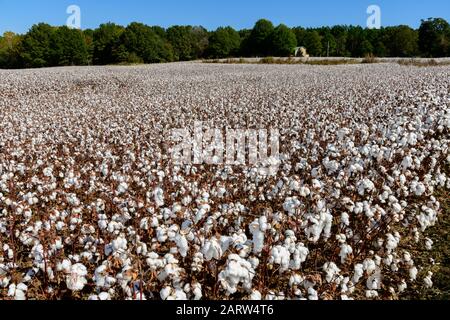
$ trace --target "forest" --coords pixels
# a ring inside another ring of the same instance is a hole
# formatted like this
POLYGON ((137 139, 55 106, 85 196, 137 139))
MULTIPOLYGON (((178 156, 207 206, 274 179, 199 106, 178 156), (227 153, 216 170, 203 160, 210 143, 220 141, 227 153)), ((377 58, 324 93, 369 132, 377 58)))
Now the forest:
POLYGON ((88 29, 84 30, 72 29, 66 26, 51 26, 45 23, 35 24, 25 35, 6 31, 0 38, 0 68, 12 69, 17 68, 37 68, 41 67, 154 63, 237 57, 264 57, 271 56, 284 57, 293 55, 295 46, 305 46, 310 56, 323 57, 420 57, 433 58, 450 56, 450 24, 443 18, 430 18, 422 21, 418 30, 405 25, 372 29, 344 25, 317 28, 289 27, 283 24, 276 26, 269 20, 264 19, 258 20, 252 29, 235 30, 231 27, 220 27, 214 31, 209 31, 201 26, 173 26, 167 29, 134 22, 125 27, 114 23, 101 24, 96 30, 88 29))

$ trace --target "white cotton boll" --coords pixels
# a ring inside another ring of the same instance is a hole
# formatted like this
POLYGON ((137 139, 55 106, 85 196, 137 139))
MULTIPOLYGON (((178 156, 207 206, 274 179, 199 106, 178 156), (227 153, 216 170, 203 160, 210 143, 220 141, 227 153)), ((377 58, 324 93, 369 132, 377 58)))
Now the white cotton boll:
POLYGON ((109 294, 110 293, 104 292, 100 293, 98 296, 99 300, 103 301, 107 301, 112 299, 111 298, 109 294))
POLYGON ((254 301, 260 301, 262 300, 262 296, 260 292, 256 290, 253 290, 249 298, 249 300, 254 301))
POLYGON ((212 239, 206 242, 202 249, 202 252, 206 261, 211 261, 212 259, 219 260, 221 257, 223 253, 221 245, 217 239, 213 238, 212 239))
POLYGON ((86 267, 82 264, 80 263, 71 266, 70 272, 66 277, 66 284, 68 289, 74 291, 79 291, 83 290, 84 286, 86 285, 87 281, 85 277, 87 275, 87 271, 86 267))
POLYGON ((353 252, 353 250, 351 246, 347 244, 342 244, 341 247, 340 253, 339 255, 341 259, 341 264, 345 264, 345 263, 348 258, 353 252))
POLYGON ((299 191, 300 187, 300 183, 296 180, 292 180, 289 185, 290 190, 293 191, 299 191))
POLYGON ((164 267, 164 262, 157 253, 153 252, 152 252, 148 254, 146 261, 150 268, 150 269, 154 271, 164 267))
POLYGON ((105 220, 99 220, 98 223, 99 228, 102 230, 104 230, 108 228, 108 222, 105 220))
POLYGON ((48 167, 44 169, 43 172, 44 176, 47 177, 52 177, 53 175, 53 169, 50 167, 48 167))
POLYGON ((191 266, 193 272, 198 272, 202 271, 203 267, 204 260, 203 255, 201 252, 198 252, 194 254, 191 266))
POLYGON ((422 183, 418 183, 416 187, 414 193, 415 191, 416 196, 421 196, 426 192, 426 188, 424 184, 422 183))
POLYGON ((157 238, 158 242, 163 243, 167 241, 168 240, 167 229, 160 227, 158 227, 156 231, 157 235, 157 238))
POLYGON ((411 280, 414 281, 418 278, 417 277, 418 271, 416 267, 411 267, 409 270, 409 275, 411 280))
POLYGON ((362 264, 359 264, 355 265, 353 278, 352 281, 354 284, 358 283, 363 276, 364 274, 364 266, 362 264))
POLYGON ((160 188, 156 188, 154 191, 154 201, 157 207, 163 207, 165 203, 164 200, 164 191, 160 188))
POLYGON ((297 197, 288 197, 290 198, 286 198, 284 203, 283 206, 284 210, 290 215, 295 215, 297 209, 300 205, 301 204, 297 197))
POLYGON ((380 290, 381 288, 381 270, 379 269, 377 269, 372 275, 371 274, 367 280, 366 285, 369 290, 380 290))
POLYGON ((258 258, 254 257, 250 257, 249 259, 248 257, 248 260, 250 263, 253 269, 257 269, 259 265, 260 262, 258 258))
POLYGON ((142 219, 141 218, 140 225, 140 229, 145 230, 149 230, 149 218, 147 217, 142 219))
POLYGON ((405 280, 401 280, 403 281, 398 285, 398 292, 400 293, 404 292, 407 288, 407 284, 405 280))
POLYGON ((172 288, 168 286, 164 288, 160 291, 160 296, 163 301, 168 300, 169 297, 172 293, 172 288))
POLYGON ((16 300, 21 301, 26 300, 26 292, 28 289, 28 288, 25 284, 21 283, 16 286, 15 284, 11 284, 8 289, 8 296, 15 298, 13 299, 16 300))
POLYGON ((349 214, 347 212, 343 212, 341 215, 341 223, 346 226, 350 226, 349 214))
POLYGON ((205 215, 209 212, 204 209, 206 208, 201 208, 197 210, 197 214, 195 215, 194 222, 196 224, 200 222, 205 216, 205 215))
POLYGON ((403 160, 401 165, 403 169, 403 170, 407 170, 408 168, 412 167, 413 163, 413 160, 411 156, 406 156, 403 160))
POLYGON ((357 202, 354 207, 353 212, 357 215, 361 214, 363 212, 364 208, 363 203, 359 202, 357 202))
POLYGON ((399 203, 396 203, 392 204, 392 207, 395 213, 399 213, 403 210, 401 205, 399 203))
POLYGON ((72 265, 71 261, 67 259, 66 259, 61 262, 57 264, 57 271, 63 271, 65 273, 69 273, 71 269, 72 265))
POLYGON ((366 290, 366 298, 369 299, 373 299, 378 297, 378 292, 374 290, 366 290))
POLYGON ((363 261, 363 267, 364 269, 369 275, 376 271, 377 267, 375 261, 369 258, 368 258, 363 261))
POLYGON ((326 274, 326 280, 329 284, 330 283, 336 280, 337 277, 341 271, 334 262, 328 262, 324 264, 323 269, 326 274))
POLYGON ((278 246, 273 247, 271 251, 271 255, 269 259, 269 263, 273 264, 277 264, 280 265, 280 271, 281 273, 287 271, 289 267, 290 261, 290 253, 286 247, 282 246, 278 245, 278 246))
POLYGON ((400 241, 400 238, 395 237, 391 234, 387 234, 386 246, 386 250, 387 248, 388 252, 391 252, 397 248, 400 241))
POLYGON ((403 257, 404 262, 408 264, 409 265, 411 265, 412 261, 411 254, 408 252, 404 252, 403 257))
POLYGON ((253 247, 253 252, 254 254, 258 254, 263 251, 264 245, 264 239, 265 235, 264 234, 268 227, 267 222, 267 218, 264 216, 260 218, 253 221, 249 226, 250 232, 253 236, 253 241, 252 239, 253 247))
POLYGON ((313 288, 311 286, 308 290, 308 300, 315 301, 319 300, 317 291, 313 288))
POLYGON ((293 270, 300 270, 301 268, 301 264, 305 262, 306 261, 309 254, 309 250, 305 246, 303 243, 300 243, 296 245, 294 250, 290 252, 292 253, 292 259, 290 262, 290 268, 293 270))
POLYGON ((194 295, 194 300, 201 300, 203 296, 202 292, 202 288, 200 284, 200 283, 197 282, 193 284, 192 288, 192 292, 194 295))
POLYGON ((178 288, 176 288, 175 291, 175 293, 170 296, 169 297, 167 300, 182 301, 187 301, 188 299, 186 294, 182 289, 178 288))
POLYGON ((433 248, 433 241, 431 239, 427 238, 425 240, 425 246, 426 250, 427 250, 431 251, 433 248))
POLYGON ((189 248, 188 243, 186 237, 180 234, 179 234, 175 237, 175 241, 178 248, 180 254, 183 258, 187 256, 187 253, 189 248))
POLYGON ((304 186, 305 187, 301 187, 299 191, 300 196, 304 198, 310 195, 311 193, 310 189, 309 188, 304 186))
POLYGON ((424 279, 424 284, 426 288, 431 288, 433 287, 433 283, 432 278, 433 274, 432 272, 428 272, 427 276, 424 279))
POLYGON ((365 179, 359 182, 357 189, 358 187, 358 193, 363 196, 366 192, 372 192, 375 188, 375 186, 373 182, 369 179, 365 179))
POLYGON ((121 183, 120 183, 117 189, 117 194, 120 195, 124 193, 128 190, 128 184, 124 182, 123 182, 121 183))
POLYGON ((239 284, 242 284, 242 288, 246 290, 246 291, 250 291, 252 286, 252 281, 255 274, 255 270, 251 266, 249 262, 234 254, 228 256, 226 268, 220 272, 218 278, 220 282, 222 287, 227 293, 229 295, 236 293, 238 289, 239 284))
POLYGON ((291 288, 295 286, 298 286, 303 283, 305 279, 301 275, 297 274, 292 274, 289 280, 289 285, 291 288))
POLYGON ((121 251, 121 250, 126 251, 127 247, 127 241, 123 236, 122 238, 121 236, 116 239, 112 241, 112 248, 114 252, 121 251))

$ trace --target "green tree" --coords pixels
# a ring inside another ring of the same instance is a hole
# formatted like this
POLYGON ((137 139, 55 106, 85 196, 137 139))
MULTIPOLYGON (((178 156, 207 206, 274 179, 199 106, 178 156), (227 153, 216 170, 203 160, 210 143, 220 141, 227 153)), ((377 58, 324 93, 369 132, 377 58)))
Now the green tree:
POLYGON ((423 55, 429 57, 441 57, 450 55, 450 26, 448 22, 442 18, 438 18, 434 19, 431 18, 427 20, 423 20, 419 29, 419 47, 423 55))
POLYGON ((269 45, 270 47, 270 37, 274 31, 274 27, 271 21, 264 19, 260 19, 262 20, 257 21, 250 35, 249 39, 249 43, 250 54, 254 56, 265 56, 269 54, 270 50, 269 45))
POLYGON ((46 67, 51 65, 51 61, 53 54, 53 49, 51 45, 52 37, 55 30, 56 29, 47 24, 42 23, 34 25, 32 27, 23 38, 21 58, 22 58, 25 67, 46 67))
POLYGON ((232 56, 236 55, 239 51, 241 39, 240 41, 240 34, 231 27, 221 27, 214 31, 211 35, 209 39, 209 46, 207 50, 207 56, 210 58, 223 58, 232 56))
POLYGON ((148 63, 167 62, 172 60, 173 56, 170 45, 166 41, 153 31, 152 27, 139 23, 134 22, 129 25, 122 34, 120 40, 120 44, 118 52, 119 54, 119 60, 122 62, 142 62, 148 63))
POLYGON ((63 26, 56 29, 52 34, 50 44, 52 48, 52 53, 50 61, 50 65, 55 66, 82 65, 87 65, 89 58, 88 50, 82 30, 71 29, 66 26, 63 26))
POLYGON ((191 31, 192 33, 192 39, 193 43, 192 48, 192 59, 199 59, 203 57, 209 45, 209 34, 207 30, 203 27, 201 26, 194 26, 191 31))
POLYGON ((418 51, 418 33, 413 29, 408 26, 400 26, 396 27, 385 28, 385 35, 387 39, 389 54, 390 56, 399 57, 411 57, 417 55, 418 51))
POLYGON ((117 51, 120 46, 119 40, 121 36, 124 31, 123 27, 113 23, 101 24, 95 31, 93 35, 94 43, 94 55, 93 59, 95 64, 102 65, 110 64, 118 62, 118 55, 119 55, 117 51))
POLYGON ((88 63, 89 65, 93 64, 94 48, 94 30, 90 29, 87 29, 83 31, 83 33, 84 39, 87 47, 88 55, 88 63))
POLYGON ((192 60, 193 56, 193 35, 191 26, 174 26, 167 29, 167 39, 171 44, 173 48, 174 56, 175 61, 187 61, 192 60))
POLYGON ((1 38, 0 36, 0 68, 19 68, 21 65, 21 61, 20 57, 22 37, 12 32, 5 32, 1 38))
POLYGON ((336 41, 335 54, 337 56, 345 57, 350 56, 350 52, 347 50, 348 28, 347 26, 335 26, 331 28, 331 33, 336 41))
POLYGON ((321 28, 320 33, 322 40, 322 55, 325 56, 335 56, 336 54, 336 48, 337 46, 336 41, 332 33, 331 32, 330 28, 326 27, 327 28, 321 28))
POLYGON ((240 55, 246 57, 251 55, 251 49, 249 41, 252 30, 250 29, 243 29, 238 31, 241 41, 239 52, 240 55))
POLYGON ((297 39, 295 33, 289 28, 285 24, 281 24, 275 28, 270 37, 269 47, 271 55, 280 56, 289 56, 293 54, 294 50, 297 45, 297 39))
POLYGON ((317 31, 313 30, 308 30, 305 36, 304 41, 304 45, 306 48, 308 53, 312 56, 320 56, 322 52, 322 41, 321 37, 317 31))

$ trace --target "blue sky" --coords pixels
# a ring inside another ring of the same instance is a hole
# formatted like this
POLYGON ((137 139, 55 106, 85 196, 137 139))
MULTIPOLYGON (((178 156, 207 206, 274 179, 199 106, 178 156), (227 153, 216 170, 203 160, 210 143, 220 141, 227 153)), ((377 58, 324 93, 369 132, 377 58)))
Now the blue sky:
POLYGON ((9 30, 21 33, 26 32, 32 24, 39 22, 46 22, 53 25, 64 25, 67 19, 66 9, 69 5, 76 4, 81 8, 82 18, 82 28, 94 28, 102 23, 110 21, 125 25, 133 21, 143 22, 150 25, 159 25, 165 27, 177 24, 201 25, 211 30, 221 26, 230 25, 237 29, 246 28, 251 28, 259 18, 268 18, 276 24, 284 23, 290 26, 303 26, 310 27, 341 24, 365 25, 367 18, 366 10, 369 5, 376 4, 380 6, 382 11, 382 26, 405 24, 415 27, 420 26, 420 19, 431 17, 441 17, 450 22, 450 0, 340 0, 279 0, 275 1, 259 0, 228 0, 224 1, 204 0, 52 0, 0 0, 0 33, 9 30))

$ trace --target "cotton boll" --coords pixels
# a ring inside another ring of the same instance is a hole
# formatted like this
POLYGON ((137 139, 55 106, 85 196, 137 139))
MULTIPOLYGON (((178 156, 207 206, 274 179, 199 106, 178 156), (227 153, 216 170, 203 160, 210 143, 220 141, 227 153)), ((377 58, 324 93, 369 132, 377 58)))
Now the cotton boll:
POLYGON ((291 252, 292 254, 292 258, 290 262, 290 268, 293 270, 300 270, 301 268, 302 263, 306 261, 309 254, 309 250, 305 246, 303 243, 298 243, 295 247, 295 249, 291 252))
POLYGON ((255 271, 252 269, 251 264, 237 255, 233 254, 228 256, 226 268, 220 272, 218 278, 220 283, 223 289, 230 295, 236 293, 238 289, 238 285, 242 283, 242 288, 246 290, 246 291, 250 291, 252 286, 252 281, 255 274, 255 271))
POLYGON ((336 264, 332 262, 328 262, 324 264, 323 269, 326 274, 326 280, 329 284, 330 283, 336 280, 336 276, 338 276, 341 271, 336 265, 336 264))
POLYGON ((260 301, 262 300, 262 296, 260 292, 256 290, 253 290, 249 298, 249 300, 254 301, 260 301))
POLYGON ((14 298, 14 300, 26 300, 26 293, 28 289, 28 288, 25 284, 21 283, 16 286, 17 285, 13 284, 9 285, 8 291, 7 295, 14 298))
POLYGON ((160 188, 156 188, 154 191, 154 201, 157 207, 163 207, 165 203, 164 200, 164 191, 160 188))
POLYGON ((314 301, 319 300, 318 294, 316 290, 311 287, 308 290, 308 300, 310 300, 314 301))
POLYGON ((427 276, 424 279, 424 284, 426 288, 431 288, 433 287, 433 283, 432 278, 433 274, 432 272, 428 272, 427 276))
POLYGON ((250 225, 249 229, 253 236, 253 252, 254 254, 258 254, 263 250, 264 246, 264 234, 268 227, 267 222, 267 218, 263 216, 263 217, 257 219, 251 224, 250 225))
POLYGON ((79 291, 83 290, 84 286, 86 285, 87 281, 85 277, 87 275, 87 271, 86 267, 82 264, 80 263, 71 266, 70 272, 66 277, 66 284, 68 289, 74 291, 79 291))
POLYGON ((172 292, 172 288, 168 286, 164 288, 160 291, 160 296, 162 300, 168 300, 168 299, 172 292))
POLYGON ((117 189, 117 194, 120 195, 124 193, 128 190, 128 184, 124 182, 123 182, 121 183, 120 183, 117 189))
POLYGON ((431 239, 427 238, 425 240, 425 248, 430 251, 433 249, 433 241, 431 239))
POLYGON ((353 250, 351 246, 347 244, 342 244, 341 247, 340 253, 339 255, 341 259, 341 264, 345 264, 345 263, 347 259, 353 252, 353 250))
POLYGON ((271 251, 271 255, 269 259, 269 263, 274 264, 280 265, 280 271, 281 273, 287 270, 288 270, 290 262, 290 252, 283 246, 274 246, 271 251))
POLYGON ((341 215, 341 223, 346 226, 350 226, 349 214, 347 212, 343 212, 341 215))
POLYGON ((178 249, 180 254, 183 258, 187 256, 187 253, 189 248, 188 243, 185 236, 178 234, 175 239, 176 245, 177 243, 178 249))
POLYGON ((400 293, 404 292, 407 288, 407 282, 406 284, 405 280, 401 280, 403 281, 398 285, 398 289, 399 293, 400 293))
POLYGON ((409 275, 411 280, 414 281, 415 281, 417 277, 418 271, 416 267, 411 267, 409 270, 409 275))
POLYGON ((200 284, 200 283, 197 282, 193 284, 193 286, 192 291, 194 295, 194 300, 201 300, 203 295, 202 292, 202 288, 200 284))
POLYGON ((219 260, 221 257, 223 253, 220 243, 214 238, 213 238, 208 241, 205 244, 202 249, 202 252, 206 261, 211 261, 212 259, 219 260))
POLYGON ((363 276, 364 274, 364 268, 363 264, 358 264, 354 266, 356 267, 355 268, 353 277, 352 282, 356 284, 357 283, 358 283, 363 276))

